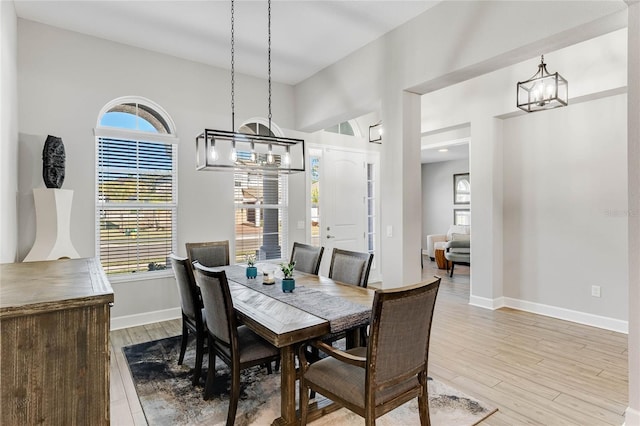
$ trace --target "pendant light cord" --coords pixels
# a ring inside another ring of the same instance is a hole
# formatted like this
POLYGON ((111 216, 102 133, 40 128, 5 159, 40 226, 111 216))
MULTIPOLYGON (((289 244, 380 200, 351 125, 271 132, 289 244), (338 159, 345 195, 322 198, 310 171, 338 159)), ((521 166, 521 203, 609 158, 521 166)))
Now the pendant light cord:
POLYGON ((234 67, 235 63, 234 56, 235 41, 234 36, 234 0, 231 0, 231 116, 232 122, 231 131, 235 133, 235 103, 234 98, 235 94, 234 90, 235 84, 235 76, 234 67))
POLYGON ((271 127, 272 116, 271 101, 272 96, 271 79, 271 0, 268 0, 268 115, 269 127, 268 125, 269 132, 269 136, 272 136, 271 127))

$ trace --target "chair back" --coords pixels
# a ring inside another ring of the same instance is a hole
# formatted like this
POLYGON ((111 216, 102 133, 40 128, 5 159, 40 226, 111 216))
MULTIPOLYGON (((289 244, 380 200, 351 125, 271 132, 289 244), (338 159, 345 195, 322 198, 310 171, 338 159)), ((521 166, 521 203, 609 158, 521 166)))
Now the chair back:
POLYGON ((370 385, 375 387, 397 383, 427 370, 429 341, 432 320, 440 279, 436 277, 434 281, 413 286, 390 290, 377 290, 374 297, 368 352, 368 378, 370 385))
POLYGON ((197 323, 202 320, 200 309, 201 304, 197 287, 195 281, 191 264, 187 258, 178 257, 172 253, 170 256, 170 260, 178 288, 181 304, 181 308, 184 315, 191 320, 197 323))
POLYGON ((319 268, 324 250, 324 247, 318 247, 300 243, 294 241, 291 257, 291 262, 295 261, 295 269, 299 271, 315 275, 318 275, 319 268))
POLYGON ((197 261, 202 265, 208 267, 213 267, 229 265, 230 263, 229 250, 229 240, 223 241, 206 242, 194 243, 187 243, 185 244, 188 257, 191 263, 197 261))
POLYGON ((215 339, 215 344, 221 344, 230 352, 232 347, 232 342, 237 341, 237 324, 229 287, 225 272, 223 271, 214 271, 202 265, 196 261, 194 265, 195 280, 201 291, 205 314, 206 321, 209 332, 215 339))
POLYGON ((329 278, 348 284, 355 285, 366 288, 368 284, 368 278, 373 258, 373 254, 350 251, 334 248, 333 251, 330 265, 329 278))

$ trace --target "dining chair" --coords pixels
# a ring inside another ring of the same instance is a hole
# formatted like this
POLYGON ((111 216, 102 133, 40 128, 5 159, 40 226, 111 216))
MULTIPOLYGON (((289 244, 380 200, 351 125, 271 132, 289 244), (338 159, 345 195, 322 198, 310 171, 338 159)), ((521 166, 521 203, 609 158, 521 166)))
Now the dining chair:
POLYGON ((290 263, 295 261, 295 269, 299 271, 315 275, 318 275, 318 273, 324 251, 324 247, 318 247, 296 242, 294 242, 291 257, 290 263))
POLYGON ((373 254, 338 249, 334 248, 332 254, 329 273, 329 278, 343 283, 355 285, 366 288, 368 284, 368 279, 373 258, 373 254))
POLYGON ((229 265, 230 263, 229 248, 229 243, 228 239, 223 241, 188 243, 185 244, 188 258, 192 265, 196 260, 202 265, 208 267, 213 267, 229 265))
POLYGON ((199 290, 197 288, 191 264, 187 258, 178 257, 172 253, 170 256, 170 260, 173 272, 175 276, 180 298, 182 314, 182 336, 180 353, 178 361, 179 366, 183 363, 189 336, 189 332, 194 333, 196 337, 196 357, 192 384, 195 386, 200 381, 202 363, 204 350, 204 342, 207 337, 206 324, 205 326, 203 308, 199 290))
POLYGON ((396 289, 376 291, 372 310, 371 333, 368 345, 343 351, 334 348, 319 339, 311 343, 330 356, 311 364, 307 363, 304 347, 299 349, 300 369, 300 396, 301 424, 305 425, 307 420, 309 397, 309 390, 315 391, 365 418, 365 425, 375 425, 375 419, 417 397, 421 426, 430 425, 428 401, 427 374, 430 333, 433 315, 440 280, 437 276, 432 282, 396 289))
POLYGON ((247 368, 265 363, 270 366, 271 361, 279 360, 280 356, 279 349, 265 341, 246 326, 238 324, 225 271, 218 272, 203 266, 199 262, 195 262, 195 279, 201 290, 209 338, 208 346, 209 360, 207 376, 204 393, 204 399, 208 400, 212 393, 215 376, 215 361, 217 356, 231 368, 231 377, 230 402, 226 425, 230 426, 234 424, 240 392, 240 371, 247 368))

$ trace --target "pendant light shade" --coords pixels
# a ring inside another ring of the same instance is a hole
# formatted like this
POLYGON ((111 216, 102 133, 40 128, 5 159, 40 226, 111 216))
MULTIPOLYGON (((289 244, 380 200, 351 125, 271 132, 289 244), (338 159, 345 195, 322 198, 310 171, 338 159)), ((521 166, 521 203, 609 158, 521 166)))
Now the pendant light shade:
POLYGON ((544 56, 541 56, 541 62, 535 75, 525 81, 517 83, 517 107, 527 112, 533 112, 543 110, 551 109, 568 105, 568 81, 557 73, 549 73, 544 62, 544 56))
POLYGON ((305 171, 304 148, 304 140, 271 136, 264 136, 217 130, 206 129, 196 139, 196 169, 214 171, 253 171, 265 174, 288 174, 305 171))

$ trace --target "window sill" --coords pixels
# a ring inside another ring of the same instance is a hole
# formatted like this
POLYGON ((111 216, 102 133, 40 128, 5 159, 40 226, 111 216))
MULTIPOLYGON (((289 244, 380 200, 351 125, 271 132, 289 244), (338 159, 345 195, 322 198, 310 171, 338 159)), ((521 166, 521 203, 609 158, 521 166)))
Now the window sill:
POLYGON ((173 273, 171 269, 167 269, 165 270, 157 271, 153 271, 134 273, 125 274, 107 275, 108 280, 112 283, 119 283, 139 281, 148 281, 172 277, 174 277, 173 273))

